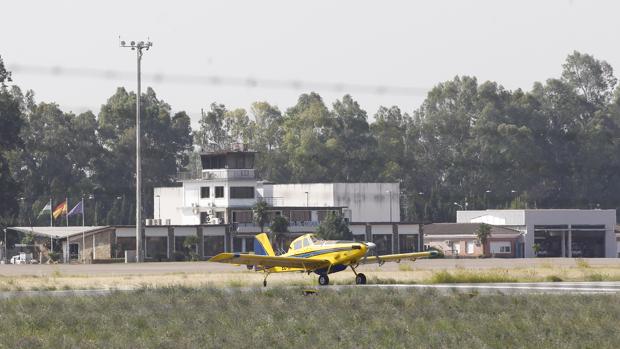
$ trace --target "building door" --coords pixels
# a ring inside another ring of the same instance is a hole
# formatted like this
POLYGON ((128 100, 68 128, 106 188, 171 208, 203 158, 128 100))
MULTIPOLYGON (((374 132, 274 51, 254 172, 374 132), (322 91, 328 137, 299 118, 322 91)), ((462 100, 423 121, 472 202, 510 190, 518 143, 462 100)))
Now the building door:
POLYGON ((79 258, 79 246, 77 243, 73 243, 69 245, 69 256, 70 260, 78 260, 79 258))

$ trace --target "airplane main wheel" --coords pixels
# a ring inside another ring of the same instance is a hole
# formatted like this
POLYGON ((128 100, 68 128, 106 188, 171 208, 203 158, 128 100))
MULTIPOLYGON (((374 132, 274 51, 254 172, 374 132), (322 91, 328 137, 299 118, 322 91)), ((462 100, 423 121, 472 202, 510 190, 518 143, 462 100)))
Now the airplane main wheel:
POLYGON ((324 286, 329 284, 329 277, 326 275, 324 274, 319 276, 319 280, 318 280, 320 285, 324 286))
POLYGON ((360 285, 361 284, 366 284, 366 276, 364 274, 360 273, 359 272, 356 276, 355 280, 356 284, 360 285))

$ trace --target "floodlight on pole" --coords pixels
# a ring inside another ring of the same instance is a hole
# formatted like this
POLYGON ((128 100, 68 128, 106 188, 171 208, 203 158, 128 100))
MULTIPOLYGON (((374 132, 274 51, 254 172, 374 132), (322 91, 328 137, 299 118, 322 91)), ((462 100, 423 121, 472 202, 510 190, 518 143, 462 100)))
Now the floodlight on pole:
POLYGON ((141 166, 140 145, 141 141, 140 122, 140 108, 141 86, 141 60, 144 49, 148 50, 152 46, 152 42, 148 41, 141 41, 137 43, 132 40, 128 46, 123 40, 119 43, 121 47, 131 48, 131 50, 136 50, 137 56, 137 81, 136 104, 136 262, 141 262, 143 259, 142 253, 143 251, 141 239, 142 226, 141 217, 141 166))

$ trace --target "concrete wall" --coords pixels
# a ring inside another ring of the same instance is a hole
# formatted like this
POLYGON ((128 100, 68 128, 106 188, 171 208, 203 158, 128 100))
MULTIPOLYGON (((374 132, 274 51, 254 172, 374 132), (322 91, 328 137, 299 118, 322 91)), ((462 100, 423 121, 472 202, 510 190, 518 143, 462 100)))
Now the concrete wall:
POLYGON ((265 184, 264 188, 271 187, 271 189, 265 192, 271 192, 278 206, 298 206, 302 207, 307 205, 316 207, 323 206, 334 206, 334 183, 311 183, 309 184, 265 184), (306 196, 306 191, 309 194, 306 196))
POLYGON ((310 184, 283 184, 265 185, 263 191, 272 193, 278 205, 285 206, 306 206, 347 207, 351 212, 350 220, 356 222, 400 222, 400 191, 398 183, 312 183, 310 184), (391 220, 390 217, 390 206, 391 208, 391 220))
POLYGON ((183 206, 183 187, 159 187, 154 189, 154 202, 153 214, 150 218, 161 218, 162 220, 169 219, 171 220, 171 224, 182 224, 183 220, 180 208, 183 206), (161 207, 161 213, 159 211, 161 207))
POLYGON ((351 211, 351 221, 360 222, 364 221, 369 222, 400 222, 400 194, 399 183, 334 183, 334 206, 347 206, 351 211))
MULTIPOLYGON (((82 235, 76 235, 69 238, 69 244, 78 244, 79 255, 78 262, 83 260, 87 263, 91 263, 93 259, 102 260, 110 259, 112 256, 112 248, 114 233, 114 229, 109 229, 94 233, 86 233, 83 239, 82 235)), ((63 252, 66 242, 66 238, 61 241, 63 248, 63 252)))

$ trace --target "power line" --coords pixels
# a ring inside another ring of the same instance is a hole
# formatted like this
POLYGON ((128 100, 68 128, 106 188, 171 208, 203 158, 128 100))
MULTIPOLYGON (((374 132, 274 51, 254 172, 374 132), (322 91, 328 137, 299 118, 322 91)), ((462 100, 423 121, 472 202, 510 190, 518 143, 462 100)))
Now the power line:
MULTIPOLYGON (((245 77, 238 77, 211 75, 198 75, 151 73, 144 73, 142 78, 157 83, 168 83, 233 86, 241 87, 327 91, 346 93, 356 93, 382 95, 409 96, 425 97, 429 88, 384 85, 372 85, 305 81, 301 80, 285 80, 245 77)), ((39 75, 68 76, 114 80, 122 79, 127 80, 134 78, 135 72, 94 68, 75 67, 10 64, 8 69, 15 73, 39 75)))

